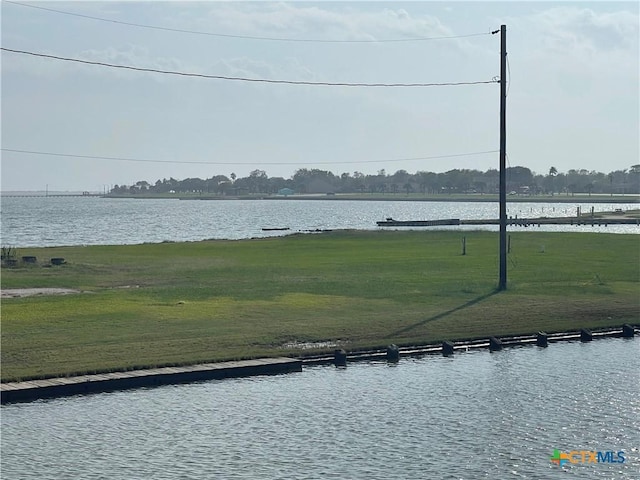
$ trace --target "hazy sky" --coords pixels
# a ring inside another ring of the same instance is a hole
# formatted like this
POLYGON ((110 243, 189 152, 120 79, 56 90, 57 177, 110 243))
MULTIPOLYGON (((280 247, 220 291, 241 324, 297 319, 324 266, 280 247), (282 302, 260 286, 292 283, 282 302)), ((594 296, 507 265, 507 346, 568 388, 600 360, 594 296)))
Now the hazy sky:
MULTIPOLYGON (((500 35, 488 34, 506 23, 509 69, 507 153, 509 166, 524 166, 545 175, 553 165, 561 172, 583 168, 607 173, 639 163, 639 2, 233 2, 41 2, 24 4, 2 1, 2 48, 83 60, 212 76, 334 83, 414 83, 487 82, 500 76, 500 35)), ((246 176, 253 170, 262 169, 270 176, 291 177, 297 168, 318 168, 338 174, 345 172, 445 171, 456 168, 498 169, 498 152, 442 158, 435 157, 499 150, 499 87, 498 83, 427 87, 368 87, 278 84, 162 74, 97 66, 2 51, 2 190, 78 190, 101 191, 113 185, 170 178, 209 177, 220 174, 246 176), (17 153, 8 149, 53 154, 17 153), (79 157, 113 157, 127 160, 79 157)))

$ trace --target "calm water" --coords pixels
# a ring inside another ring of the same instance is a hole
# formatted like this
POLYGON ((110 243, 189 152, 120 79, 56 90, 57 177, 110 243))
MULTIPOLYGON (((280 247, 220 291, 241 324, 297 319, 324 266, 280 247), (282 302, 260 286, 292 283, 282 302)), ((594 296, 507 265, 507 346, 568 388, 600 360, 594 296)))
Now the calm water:
MULTIPOLYGON (((238 239, 279 235, 318 229, 346 229, 377 230, 376 221, 391 217, 398 219, 499 218, 497 203, 341 201, 318 200, 274 201, 249 200, 227 201, 202 201, 115 199, 88 197, 5 197, 1 199, 2 245, 18 247, 96 244, 125 244, 170 241, 193 241, 207 239, 238 239), (262 228, 278 228, 289 227, 287 232, 262 231, 262 228)), ((508 203, 508 217, 574 216, 579 205, 585 214, 594 207, 596 211, 637 208, 638 204, 584 204, 508 203)), ((604 227, 553 226, 535 227, 535 231, 595 231, 615 233, 640 233, 640 227, 623 225, 604 227)), ((466 228, 495 230, 496 226, 466 228)), ((443 228, 466 229, 460 226, 443 228)), ((524 227, 512 227, 522 231, 524 227)))
POLYGON ((431 356, 420 359, 402 359, 396 366, 384 363, 350 364, 347 368, 311 367, 289 375, 225 380, 58 399, 2 406, 2 479, 204 479, 416 479, 597 478, 636 479, 640 478, 640 342, 636 339, 605 339, 587 343, 552 344, 549 348, 527 347, 506 349, 500 352, 477 351, 457 354, 452 358, 431 356), (567 453, 572 450, 625 451, 625 464, 575 464, 561 468, 549 462, 555 448, 567 453))

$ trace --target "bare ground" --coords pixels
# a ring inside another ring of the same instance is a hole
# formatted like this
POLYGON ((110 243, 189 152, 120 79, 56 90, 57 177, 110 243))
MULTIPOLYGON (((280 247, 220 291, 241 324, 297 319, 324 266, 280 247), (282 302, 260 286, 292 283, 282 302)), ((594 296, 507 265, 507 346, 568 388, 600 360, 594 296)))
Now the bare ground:
POLYGON ((19 289, 4 289, 0 290, 0 298, 18 298, 39 295, 61 295, 82 293, 80 290, 65 288, 23 288, 19 289))

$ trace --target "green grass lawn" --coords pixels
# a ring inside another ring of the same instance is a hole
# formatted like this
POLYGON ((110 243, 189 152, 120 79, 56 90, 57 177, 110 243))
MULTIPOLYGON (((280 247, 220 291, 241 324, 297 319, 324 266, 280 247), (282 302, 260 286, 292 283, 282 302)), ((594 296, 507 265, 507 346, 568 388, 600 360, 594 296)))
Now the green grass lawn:
POLYGON ((312 235, 298 235, 254 240, 20 249, 18 256, 35 255, 40 264, 2 269, 1 288, 62 287, 81 289, 82 294, 2 299, 2 381, 46 376, 275 355, 302 354, 289 344, 293 342, 340 342, 347 349, 409 344, 487 336, 600 327, 640 321, 640 236, 632 235, 522 232, 512 233, 507 292, 497 293, 498 267, 498 233, 487 232, 365 232, 343 231, 312 235), (66 265, 45 267, 51 257, 65 257, 66 265), (466 239, 467 255, 461 255, 463 235, 466 239))

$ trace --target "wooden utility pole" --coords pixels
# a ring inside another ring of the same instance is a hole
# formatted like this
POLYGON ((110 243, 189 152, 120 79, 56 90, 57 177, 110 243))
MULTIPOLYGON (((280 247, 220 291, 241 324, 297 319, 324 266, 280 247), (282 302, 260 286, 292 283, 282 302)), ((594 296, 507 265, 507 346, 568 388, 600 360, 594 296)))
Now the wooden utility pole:
POLYGON ((507 286, 507 244, 506 227, 507 223, 506 204, 506 69, 506 25, 501 25, 501 51, 500 56, 501 60, 500 79, 500 161, 499 202, 500 244, 499 290, 506 290, 507 286))

